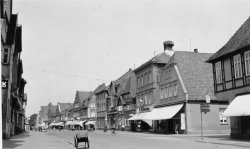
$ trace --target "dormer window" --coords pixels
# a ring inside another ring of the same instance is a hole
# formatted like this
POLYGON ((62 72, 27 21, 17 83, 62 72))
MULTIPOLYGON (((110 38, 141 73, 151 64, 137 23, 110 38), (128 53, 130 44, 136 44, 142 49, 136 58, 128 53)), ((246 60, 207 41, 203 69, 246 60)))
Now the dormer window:
POLYGON ((242 76, 242 69, 241 62, 241 58, 240 54, 236 55, 234 57, 234 66, 235 76, 236 80, 237 78, 241 78, 242 76))

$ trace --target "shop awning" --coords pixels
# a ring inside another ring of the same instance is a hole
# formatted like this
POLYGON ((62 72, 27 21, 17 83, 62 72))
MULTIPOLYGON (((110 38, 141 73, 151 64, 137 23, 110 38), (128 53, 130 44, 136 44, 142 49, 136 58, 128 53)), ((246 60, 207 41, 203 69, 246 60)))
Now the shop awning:
POLYGON ((249 116, 250 114, 250 94, 246 94, 248 95, 241 95, 236 97, 230 104, 224 112, 223 115, 228 116, 249 116))
POLYGON ((147 115, 148 116, 150 112, 146 112, 144 113, 140 113, 136 114, 132 117, 127 120, 142 120, 147 119, 147 115))
POLYGON ((153 120, 171 119, 183 106, 183 104, 179 104, 177 105, 173 105, 165 107, 160 108, 156 108, 154 109, 150 112, 149 113, 144 119, 153 120))
POLYGON ((89 121, 84 125, 88 125, 93 124, 94 126, 95 122, 96 121, 89 121))
POLYGON ((56 126, 58 124, 56 123, 52 123, 48 126, 56 126))
POLYGON ((59 122, 58 121, 57 126, 63 126, 65 124, 63 122, 59 122))
POLYGON ((84 121, 79 121, 78 124, 82 126, 83 126, 83 123, 87 121, 86 120, 84 121))
POLYGON ((72 121, 66 121, 68 122, 64 125, 70 125, 72 121))

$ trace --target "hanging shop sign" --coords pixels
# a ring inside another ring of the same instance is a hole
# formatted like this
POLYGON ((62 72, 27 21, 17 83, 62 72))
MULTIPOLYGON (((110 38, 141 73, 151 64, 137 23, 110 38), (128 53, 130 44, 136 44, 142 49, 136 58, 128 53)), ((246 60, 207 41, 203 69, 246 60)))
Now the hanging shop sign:
POLYGON ((2 80, 2 89, 7 89, 8 87, 8 80, 2 80))

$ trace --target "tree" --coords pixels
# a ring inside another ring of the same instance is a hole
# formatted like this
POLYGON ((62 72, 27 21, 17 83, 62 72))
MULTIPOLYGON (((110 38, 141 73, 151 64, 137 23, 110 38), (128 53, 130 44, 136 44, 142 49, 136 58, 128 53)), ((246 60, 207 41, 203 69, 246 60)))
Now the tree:
POLYGON ((32 114, 30 117, 29 122, 30 126, 35 126, 37 122, 37 116, 39 115, 35 114, 32 114))

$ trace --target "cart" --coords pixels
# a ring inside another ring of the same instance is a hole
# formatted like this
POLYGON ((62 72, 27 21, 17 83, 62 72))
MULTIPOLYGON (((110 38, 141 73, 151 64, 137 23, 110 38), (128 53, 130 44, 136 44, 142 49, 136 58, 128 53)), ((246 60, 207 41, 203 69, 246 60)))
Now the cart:
POLYGON ((86 132, 83 132, 79 133, 74 136, 75 147, 78 148, 78 144, 81 142, 84 142, 85 143, 85 147, 89 148, 90 144, 89 146, 88 132, 84 131, 86 132))

